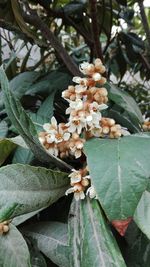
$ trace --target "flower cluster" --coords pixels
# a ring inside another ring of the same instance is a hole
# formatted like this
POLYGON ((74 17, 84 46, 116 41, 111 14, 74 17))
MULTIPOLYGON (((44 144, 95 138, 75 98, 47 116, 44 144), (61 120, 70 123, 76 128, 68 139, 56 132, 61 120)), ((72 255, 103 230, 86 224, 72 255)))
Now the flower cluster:
POLYGON ((146 118, 148 119, 145 119, 143 124, 142 127, 144 131, 150 131, 150 118, 146 118))
POLYGON ((86 167, 87 168, 77 170, 73 169, 72 170, 71 174, 69 175, 71 182, 71 186, 73 186, 66 191, 66 195, 68 195, 70 193, 74 193, 75 199, 77 200, 86 198, 85 197, 85 192, 86 190, 86 194, 90 196, 90 198, 94 198, 96 197, 96 193, 93 186, 88 187, 91 183, 90 180, 90 176, 88 172, 88 168, 86 167))
MULTIPOLYGON (((69 86, 66 90, 62 92, 62 97, 69 103, 69 107, 66 110, 66 114, 70 116, 67 123, 57 123, 56 119, 52 116, 51 122, 43 125, 44 131, 39 134, 39 139, 41 143, 47 151, 49 153, 57 157, 64 158, 70 155, 79 158, 83 152, 83 147, 85 140, 94 137, 119 138, 123 133, 120 125, 115 123, 113 119, 102 117, 101 111, 107 108, 108 96, 107 90, 104 86, 106 79, 103 75, 106 70, 100 59, 96 59, 94 64, 84 63, 80 65, 80 70, 85 76, 84 78, 78 77, 73 78, 74 85, 69 86)), ((87 168, 79 170, 73 170, 69 177, 71 178, 71 188, 67 190, 66 195, 73 192, 76 199, 83 199, 86 193, 92 198, 96 196, 95 191, 90 181, 90 177, 87 173, 87 168)))

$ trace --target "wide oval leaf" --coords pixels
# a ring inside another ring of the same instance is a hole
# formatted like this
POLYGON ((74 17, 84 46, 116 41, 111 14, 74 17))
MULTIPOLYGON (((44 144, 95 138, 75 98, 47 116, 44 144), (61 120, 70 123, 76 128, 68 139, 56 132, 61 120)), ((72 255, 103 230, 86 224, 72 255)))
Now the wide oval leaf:
POLYGON ((145 134, 141 135, 132 135, 121 138, 116 140, 106 139, 97 139, 95 138, 85 143, 85 153, 87 156, 87 160, 90 171, 92 182, 94 184, 97 194, 102 206, 110 220, 114 220, 125 219, 129 217, 132 217, 134 213, 142 194, 146 189, 150 175, 150 136, 145 134))
POLYGON ((30 256, 27 245, 22 235, 21 234, 14 225, 10 224, 10 229, 8 233, 4 235, 4 234, 0 236, 0 266, 7 267, 31 267, 30 260, 30 256))
POLYGON ((68 175, 66 173, 55 171, 40 167, 34 167, 29 165, 13 164, 0 168, 0 221, 2 221, 27 213, 41 209, 50 205, 64 195, 69 183, 68 175))

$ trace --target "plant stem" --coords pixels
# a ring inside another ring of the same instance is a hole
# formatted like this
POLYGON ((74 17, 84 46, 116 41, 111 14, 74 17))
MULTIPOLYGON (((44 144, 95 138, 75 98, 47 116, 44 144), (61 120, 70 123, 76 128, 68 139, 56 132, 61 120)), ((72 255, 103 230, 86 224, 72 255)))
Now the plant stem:
POLYGON ((103 63, 103 57, 101 45, 99 38, 99 29, 97 19, 97 1, 95 0, 89 0, 90 8, 91 17, 92 21, 92 31, 94 43, 95 56, 101 59, 103 63))
POLYGON ((35 11, 30 8, 29 7, 26 1, 24 1, 27 10, 25 13, 22 9, 22 15, 25 21, 30 24, 34 26, 35 26, 36 29, 40 30, 43 37, 47 40, 48 40, 51 45, 56 51, 61 59, 68 69, 71 74, 75 76, 81 76, 81 74, 77 66, 73 61, 71 57, 70 57, 65 49, 54 34, 50 31, 49 27, 45 24, 37 14, 35 11))
POLYGON ((144 0, 139 0, 137 1, 140 9, 140 12, 143 25, 146 35, 149 46, 150 46, 150 30, 147 19, 145 12, 143 1, 144 0))

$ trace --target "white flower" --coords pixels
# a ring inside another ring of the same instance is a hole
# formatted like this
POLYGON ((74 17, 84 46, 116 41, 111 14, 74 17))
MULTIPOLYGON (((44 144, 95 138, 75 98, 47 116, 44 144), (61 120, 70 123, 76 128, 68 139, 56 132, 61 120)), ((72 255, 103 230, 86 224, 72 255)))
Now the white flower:
POLYGON ((57 122, 54 116, 51 118, 51 123, 46 123, 43 125, 43 129, 47 132, 49 133, 53 133, 53 132, 57 131, 57 122))
POLYGON ((68 128, 68 131, 72 133, 76 132, 76 130, 78 134, 80 134, 82 130, 85 126, 85 119, 81 117, 77 116, 73 117, 74 116, 70 116, 69 121, 67 124, 68 128))
POLYGON ((77 183, 81 181, 82 176, 80 171, 78 169, 78 171, 74 169, 72 169, 72 173, 68 176, 71 178, 71 183, 77 183))
POLYGON ((92 186, 88 188, 86 192, 86 196, 87 195, 91 198, 97 198, 96 193, 96 192, 93 185, 90 185, 92 186))
POLYGON ((55 141, 54 139, 55 143, 59 143, 63 141, 68 141, 70 137, 70 133, 65 131, 60 123, 58 126, 58 130, 55 134, 55 141))
POLYGON ((70 101, 69 99, 68 103, 69 101, 69 108, 66 109, 66 114, 70 114, 72 110, 73 111, 76 111, 84 109, 83 108, 83 101, 80 99, 76 99, 76 101, 70 101))
POLYGON ((97 112, 91 111, 89 117, 88 115, 86 120, 87 124, 90 128, 90 130, 93 128, 100 128, 100 124, 99 123, 101 119, 101 117, 102 117, 100 112, 97 112))
POLYGON ((46 136, 46 140, 48 144, 50 144, 54 142, 55 140, 55 134, 49 134, 46 136))

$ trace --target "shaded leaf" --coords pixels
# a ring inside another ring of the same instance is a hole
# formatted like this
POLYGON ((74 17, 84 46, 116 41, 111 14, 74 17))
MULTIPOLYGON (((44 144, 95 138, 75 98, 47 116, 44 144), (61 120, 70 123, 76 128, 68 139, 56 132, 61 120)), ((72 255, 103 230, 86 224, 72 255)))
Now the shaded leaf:
POLYGON ((30 260, 30 256, 27 245, 21 234, 14 225, 13 226, 11 223, 9 232, 0 236, 0 266, 7 267, 31 267, 30 260))
POLYGON ((39 250, 44 254, 56 264, 61 267, 66 267, 70 266, 69 263, 69 252, 70 252, 68 244, 67 226, 68 225, 63 223, 57 222, 40 222, 33 225, 30 225, 23 228, 23 232, 27 237, 31 237, 36 244, 39 250))
POLYGON ((141 127, 139 126, 142 124, 143 120, 142 114, 137 104, 134 100, 129 94, 124 91, 120 90, 115 86, 111 84, 107 84, 106 86, 108 90, 108 95, 109 99, 113 101, 116 104, 122 108, 123 108, 131 122, 140 130, 141 127))
POLYGON ((4 120, 0 122, 0 138, 2 138, 6 137, 6 136, 8 132, 8 125, 7 124, 4 120))
POLYGON ((143 233, 150 239, 150 192, 146 191, 145 191, 142 196, 140 200, 134 215, 134 220, 143 233))
POLYGON ((0 192, 1 196, 0 201, 0 221, 2 221, 27 213, 41 209, 50 205, 63 196, 68 186, 69 181, 68 176, 66 173, 55 171, 40 167, 35 167, 28 165, 15 164, 11 164, 4 167, 0 168, 0 192))
POLYGON ((13 164, 19 163, 24 164, 30 164, 31 162, 34 158, 34 156, 30 149, 28 149, 21 147, 17 147, 13 156, 12 161, 13 164))

